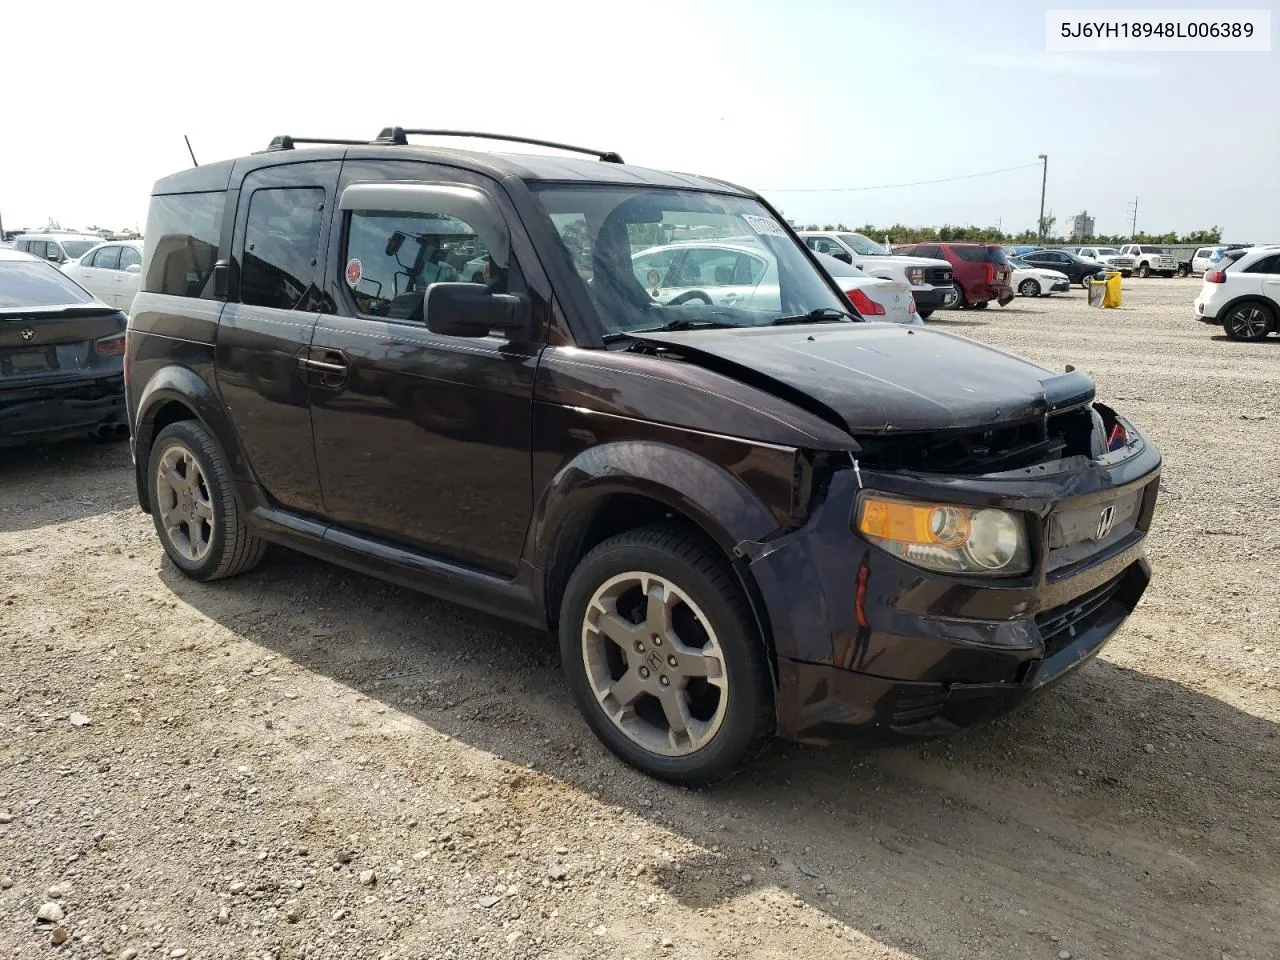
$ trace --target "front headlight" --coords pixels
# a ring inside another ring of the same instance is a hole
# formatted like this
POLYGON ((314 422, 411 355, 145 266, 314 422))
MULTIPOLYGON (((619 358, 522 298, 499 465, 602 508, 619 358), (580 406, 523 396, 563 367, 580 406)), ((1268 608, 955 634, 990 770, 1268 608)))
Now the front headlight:
POLYGON ((1030 552, 1025 523, 1018 515, 999 509, 915 502, 868 496, 859 503, 857 530, 872 543, 910 563, 935 571, 993 576, 1012 576, 1026 573, 1030 568, 1030 552))
POLYGON ((914 285, 922 285, 924 282, 924 271, 923 267, 914 266, 906 268, 906 275, 909 282, 914 285))

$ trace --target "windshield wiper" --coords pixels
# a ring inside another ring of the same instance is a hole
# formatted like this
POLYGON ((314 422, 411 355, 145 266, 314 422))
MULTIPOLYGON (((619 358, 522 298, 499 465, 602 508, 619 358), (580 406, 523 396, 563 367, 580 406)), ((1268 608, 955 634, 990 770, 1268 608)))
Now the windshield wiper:
POLYGON ((686 318, 672 320, 658 327, 631 331, 629 332, 636 334, 659 332, 681 331, 699 329, 721 329, 738 327, 738 324, 706 319, 686 318))
POLYGON ((818 308, 804 315, 780 317, 772 321, 772 325, 781 325, 826 322, 836 322, 855 319, 852 315, 834 308, 818 308))

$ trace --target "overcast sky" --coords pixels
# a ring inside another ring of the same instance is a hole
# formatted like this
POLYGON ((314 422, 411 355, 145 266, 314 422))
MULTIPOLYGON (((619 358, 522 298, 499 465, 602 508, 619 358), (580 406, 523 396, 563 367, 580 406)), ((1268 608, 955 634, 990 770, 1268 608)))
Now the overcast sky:
MULTIPOLYGON (((1128 231, 1127 205, 1137 196, 1139 231, 1183 231, 1219 224, 1230 241, 1280 241, 1280 54, 1045 54, 1045 9, 1066 3, 810 0, 647 0, 643 3, 486 0, 480 3, 350 2, 254 3, 29 3, 7 0, 0 37, 0 72, 6 86, 0 118, 0 212, 6 229, 41 226, 51 216, 65 227, 142 225, 152 181, 190 163, 181 136, 189 133, 199 161, 211 161, 262 149, 275 134, 371 138, 387 124, 503 131, 618 150, 631 163, 714 175, 759 189, 794 220, 818 222, 995 225, 1016 231, 1034 225, 1041 191, 1037 153, 1049 154, 1047 206, 1059 220, 1087 208, 1101 233, 1128 231), (1031 164, 1000 175, 911 188, 797 193, 950 177, 1031 164)), ((1230 6, 1274 9, 1276 0, 1252 0, 1230 6)), ((1126 7, 1171 6, 1130 0, 1126 7)))

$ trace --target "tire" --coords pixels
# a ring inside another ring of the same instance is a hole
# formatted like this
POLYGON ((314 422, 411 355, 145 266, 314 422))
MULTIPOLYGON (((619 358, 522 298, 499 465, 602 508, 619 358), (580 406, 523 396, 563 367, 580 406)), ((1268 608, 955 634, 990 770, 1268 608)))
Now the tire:
POLYGON ((714 548, 677 527, 659 526, 624 532, 601 543, 582 559, 570 577, 561 606, 559 630, 563 667, 578 706, 592 730, 617 757, 653 777, 685 786, 703 786, 733 774, 769 743, 775 728, 774 692, 766 649, 749 605, 734 574, 714 548), (675 600, 654 609, 645 598, 657 593, 675 600), (669 707, 680 717, 687 737, 671 726, 669 707), (719 685, 697 675, 701 669, 723 681, 719 685), (607 637, 603 626, 612 619, 615 638, 607 637), (691 673, 683 673, 675 657, 690 665, 691 673), (613 692, 625 685, 621 698, 613 692))
POLYGON ((1136 273, 1139 278, 1147 279, 1150 275, 1150 266, 1146 263, 1142 263, 1137 268, 1136 273))
POLYGON ((988 308, 988 301, 981 301, 969 304, 974 309, 980 310, 988 308))
POLYGON ((1240 342, 1256 342, 1262 340, 1277 327, 1276 312, 1258 301, 1246 301, 1231 308, 1223 317, 1223 328, 1229 339, 1240 342))
POLYGON ((154 439, 148 463, 148 492, 156 531, 171 561, 186 575, 198 581, 216 580, 242 573, 257 565, 265 554, 267 543, 249 533, 233 489, 228 462, 210 433, 198 421, 188 420, 170 424, 154 439))
POLYGON ((1183 266, 1180 265, 1177 274, 1179 278, 1185 278, 1189 276, 1191 271, 1189 267, 1183 266))
POLYGON ((927 320, 934 313, 933 309, 922 310, 918 309, 917 312, 922 320, 927 320))
POLYGON ((1039 284, 1034 278, 1028 278, 1019 285, 1018 289, 1019 295, 1030 297, 1037 297, 1041 295, 1041 289, 1039 284))

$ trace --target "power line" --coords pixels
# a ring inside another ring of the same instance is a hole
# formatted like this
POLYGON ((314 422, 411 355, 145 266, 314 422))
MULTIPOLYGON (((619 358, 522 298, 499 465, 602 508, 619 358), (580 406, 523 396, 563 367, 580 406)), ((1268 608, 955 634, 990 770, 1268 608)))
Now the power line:
POLYGON ((927 180, 890 184, 853 187, 813 188, 784 188, 762 189, 760 193, 810 193, 833 192, 855 192, 916 186, 943 183, 990 176, 1042 165, 1041 160, 1033 162, 1005 168, 977 173, 927 180))

